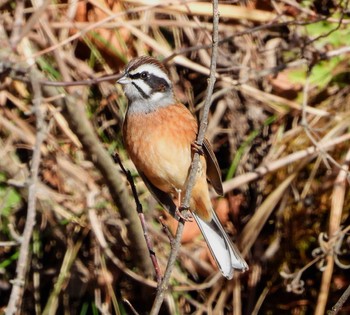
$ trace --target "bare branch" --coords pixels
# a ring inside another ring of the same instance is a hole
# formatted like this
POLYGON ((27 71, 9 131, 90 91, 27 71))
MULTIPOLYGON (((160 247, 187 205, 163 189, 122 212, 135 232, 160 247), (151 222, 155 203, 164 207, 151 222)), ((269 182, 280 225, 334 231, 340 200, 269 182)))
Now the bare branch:
POLYGON ((350 295, 350 284, 347 289, 344 292, 336 304, 332 307, 332 311, 328 311, 327 315, 334 315, 338 314, 338 313, 341 309, 345 302, 346 302, 350 295))
POLYGON ((148 233, 148 230, 143 211, 142 205, 139 200, 136 187, 132 176, 129 170, 125 169, 125 168, 118 154, 117 153, 113 156, 121 168, 125 175, 131 187, 136 206, 136 210, 137 210, 140 221, 149 253, 155 272, 157 283, 160 284, 162 277, 161 272, 155 252, 153 249, 152 243, 148 233))
MULTIPOLYGON (((217 0, 213 0, 213 24, 212 47, 212 52, 210 70, 205 102, 196 143, 201 146, 203 142, 208 123, 208 116, 211 103, 211 99, 216 79, 216 65, 218 49, 218 31, 219 19, 218 2, 217 0)), ((157 315, 163 302, 170 278, 178 253, 181 243, 182 232, 183 232, 185 221, 180 217, 174 242, 171 251, 164 277, 158 289, 156 297, 150 315, 157 315)), ((182 208, 187 209, 189 208, 191 193, 194 185, 200 157, 198 153, 195 153, 193 158, 183 201, 182 202, 182 208)))

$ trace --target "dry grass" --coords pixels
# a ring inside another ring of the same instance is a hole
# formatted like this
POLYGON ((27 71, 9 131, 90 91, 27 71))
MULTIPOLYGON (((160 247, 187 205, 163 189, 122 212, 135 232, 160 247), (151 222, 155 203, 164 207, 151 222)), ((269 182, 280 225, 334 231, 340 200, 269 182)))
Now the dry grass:
MULTIPOLYGON (((150 196, 124 151, 121 139, 121 127, 127 103, 119 86, 107 81, 92 85, 70 86, 67 82, 93 79, 119 72, 127 61, 137 55, 150 54, 165 61, 176 87, 176 96, 198 116, 203 105, 209 71, 212 21, 210 3, 167 1, 72 1, 68 3, 13 1, 0 1, 0 180, 0 307, 4 310, 8 305, 12 288, 17 285, 21 294, 15 310, 22 314, 132 314, 132 307, 141 314, 148 312, 155 296, 156 282, 151 278, 152 269, 139 227, 133 197, 123 174, 109 157, 116 151, 133 175, 144 210, 149 231, 160 266, 164 271, 169 253, 169 241, 159 221, 160 214, 171 231, 175 229, 174 222, 161 210, 150 196), (24 282, 12 282, 18 275, 20 249, 24 243, 22 233, 28 225, 27 213, 32 209, 36 219, 29 243, 24 282), (61 87, 50 87, 44 81, 66 81, 61 87), (35 161, 39 164, 37 178, 34 171, 35 161), (43 124, 38 126, 39 114, 43 116, 43 124), (38 147, 38 138, 44 136, 44 142, 38 147)), ((334 305, 349 285, 349 214, 350 196, 348 188, 350 106, 349 65, 350 48, 349 19, 345 12, 349 1, 329 2, 327 7, 306 2, 274 1, 252 1, 247 6, 227 3, 220 5, 219 50, 217 62, 217 79, 209 120, 207 136, 212 142, 222 170, 226 195, 213 203, 227 230, 239 244, 251 269, 228 282, 218 274, 205 246, 194 226, 186 223, 178 264, 172 276, 171 285, 162 314, 323 314, 334 305)), ((348 300, 338 314, 349 313, 348 300)))

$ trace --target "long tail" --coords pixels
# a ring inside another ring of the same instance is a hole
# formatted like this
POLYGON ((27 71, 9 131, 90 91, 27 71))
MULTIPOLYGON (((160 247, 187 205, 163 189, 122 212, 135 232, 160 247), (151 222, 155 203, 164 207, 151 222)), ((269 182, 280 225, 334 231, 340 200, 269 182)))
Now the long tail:
POLYGON ((212 254, 215 259, 218 266, 222 274, 228 279, 232 279, 234 270, 244 271, 248 269, 248 266, 244 259, 241 255, 236 246, 232 243, 227 234, 224 230, 217 216, 213 210, 212 212, 213 216, 211 222, 206 222, 193 212, 192 214, 196 221, 205 239, 212 254))

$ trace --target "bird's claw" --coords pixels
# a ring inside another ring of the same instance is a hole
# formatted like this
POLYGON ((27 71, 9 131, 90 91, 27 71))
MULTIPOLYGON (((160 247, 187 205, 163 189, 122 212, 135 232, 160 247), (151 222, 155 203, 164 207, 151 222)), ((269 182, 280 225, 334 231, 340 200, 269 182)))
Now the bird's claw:
POLYGON ((194 152, 199 154, 200 155, 204 155, 203 147, 204 146, 200 144, 196 141, 195 141, 191 143, 192 152, 193 150, 194 152))
POLYGON ((183 211, 186 211, 190 209, 183 207, 178 208, 177 206, 175 213, 178 218, 179 220, 179 218, 186 222, 192 222, 192 217, 190 213, 191 212, 185 212, 187 213, 183 214, 183 211))

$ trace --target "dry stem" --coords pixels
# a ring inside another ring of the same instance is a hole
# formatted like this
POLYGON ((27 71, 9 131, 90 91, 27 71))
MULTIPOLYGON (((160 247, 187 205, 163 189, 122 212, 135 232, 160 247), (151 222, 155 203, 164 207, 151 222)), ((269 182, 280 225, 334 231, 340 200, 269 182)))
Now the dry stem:
POLYGON ((29 253, 29 246, 31 241, 33 229, 35 224, 36 208, 36 199, 39 169, 41 158, 41 147, 45 138, 46 132, 46 128, 44 120, 44 114, 41 107, 41 100, 42 98, 41 87, 38 83, 38 79, 34 70, 30 72, 34 96, 33 101, 33 109, 36 115, 36 139, 33 153, 33 157, 31 166, 28 193, 28 199, 27 216, 24 231, 22 236, 20 249, 16 272, 16 278, 12 281, 13 285, 8 305, 6 309, 6 315, 10 315, 18 313, 21 307, 24 286, 29 263, 28 261, 29 253))
MULTIPOLYGON (((219 19, 218 2, 217 0, 213 0, 213 24, 212 47, 212 52, 210 70, 204 108, 200 123, 200 126, 197 138, 197 144, 201 146, 204 140, 208 122, 208 116, 211 103, 211 99, 216 79, 215 75, 216 73, 216 64, 218 49, 218 31, 219 19)), ((172 245, 171 251, 164 277, 158 289, 156 297, 150 314, 154 315, 158 314, 164 299, 165 294, 167 290, 170 278, 178 253, 181 243, 181 238, 185 222, 180 218, 174 242, 172 245)), ((195 153, 193 159, 186 187, 184 198, 182 202, 182 208, 188 209, 192 190, 194 185, 200 157, 198 153, 195 153)))

